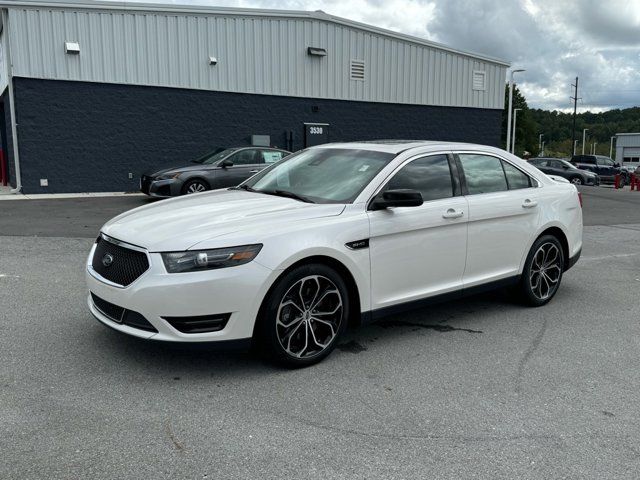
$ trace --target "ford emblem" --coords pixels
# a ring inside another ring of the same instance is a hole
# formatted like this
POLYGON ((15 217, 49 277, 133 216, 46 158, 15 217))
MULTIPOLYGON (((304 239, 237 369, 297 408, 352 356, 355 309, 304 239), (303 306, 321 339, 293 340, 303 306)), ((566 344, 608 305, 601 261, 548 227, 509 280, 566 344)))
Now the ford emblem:
POLYGON ((104 267, 108 267, 111 266, 114 260, 114 258, 111 254, 107 253, 102 257, 102 263, 104 267))

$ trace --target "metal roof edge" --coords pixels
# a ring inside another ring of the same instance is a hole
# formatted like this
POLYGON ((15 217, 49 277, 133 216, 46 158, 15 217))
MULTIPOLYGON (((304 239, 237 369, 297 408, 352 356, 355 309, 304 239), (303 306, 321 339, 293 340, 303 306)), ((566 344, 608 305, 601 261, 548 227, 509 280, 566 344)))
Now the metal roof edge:
POLYGON ((0 8, 20 7, 33 8, 58 8, 81 9, 137 11, 146 12, 155 12, 214 15, 238 15, 312 19, 334 23, 409 42, 473 58, 506 67, 511 67, 510 62, 482 54, 457 49, 435 42, 418 37, 386 29, 328 14, 320 10, 316 11, 265 9, 188 5, 147 3, 135 1, 98 1, 76 0, 0 0, 0 8))

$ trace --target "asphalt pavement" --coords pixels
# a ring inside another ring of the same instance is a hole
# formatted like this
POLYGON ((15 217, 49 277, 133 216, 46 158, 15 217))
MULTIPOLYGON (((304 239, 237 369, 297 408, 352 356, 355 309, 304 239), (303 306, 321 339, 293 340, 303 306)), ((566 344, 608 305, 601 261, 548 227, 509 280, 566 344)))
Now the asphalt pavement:
POLYGON ((85 258, 102 222, 120 211, 149 201, 142 197, 0 202, 0 479, 139 478, 204 479, 290 478, 351 479, 500 478, 606 478, 637 479, 640 468, 640 337, 638 292, 640 287, 640 193, 584 187, 585 225, 583 258, 565 276, 557 296, 549 305, 536 309, 521 307, 501 291, 393 317, 348 332, 337 350, 322 363, 304 370, 282 370, 244 352, 230 353, 140 341, 117 334, 99 324, 88 314, 83 276, 85 258))

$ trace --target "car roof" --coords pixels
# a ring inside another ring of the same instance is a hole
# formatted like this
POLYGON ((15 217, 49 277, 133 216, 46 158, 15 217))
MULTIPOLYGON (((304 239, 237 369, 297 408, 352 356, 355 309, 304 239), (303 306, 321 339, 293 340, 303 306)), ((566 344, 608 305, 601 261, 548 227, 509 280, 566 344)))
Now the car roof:
POLYGON ((473 150, 486 150, 484 151, 497 150, 493 147, 485 145, 466 143, 439 141, 415 140, 377 140, 373 141, 348 142, 338 143, 331 143, 319 145, 311 148, 331 148, 354 149, 376 151, 386 152, 396 154, 415 148, 426 147, 434 147, 434 149, 473 150))

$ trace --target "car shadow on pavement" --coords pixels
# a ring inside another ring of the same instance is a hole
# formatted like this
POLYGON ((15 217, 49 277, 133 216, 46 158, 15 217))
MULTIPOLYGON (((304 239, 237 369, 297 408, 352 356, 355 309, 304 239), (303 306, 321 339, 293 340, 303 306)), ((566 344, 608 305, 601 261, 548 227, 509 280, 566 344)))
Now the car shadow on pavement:
MULTIPOLYGON (((284 369, 266 359, 253 349, 234 349, 212 343, 204 344, 161 342, 137 339, 96 324, 93 348, 102 350, 101 355, 103 359, 110 357, 116 363, 137 364, 149 373, 197 376, 209 376, 213 369, 222 369, 228 374, 233 372, 260 375, 284 369)), ((512 309, 516 315, 518 310, 527 308, 517 305, 507 292, 495 291, 440 304, 391 316, 363 325, 350 327, 337 345, 337 352, 356 354, 366 351, 371 343, 388 345, 408 335, 415 336, 416 332, 426 336, 454 332, 472 335, 483 335, 483 323, 486 327, 486 318, 479 319, 480 314, 486 311, 512 309)))

